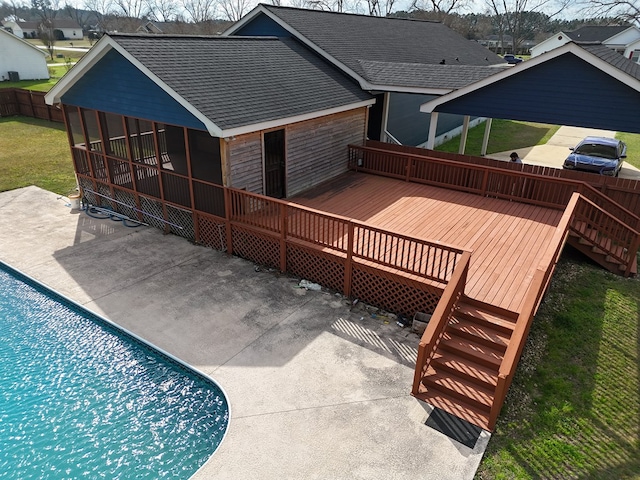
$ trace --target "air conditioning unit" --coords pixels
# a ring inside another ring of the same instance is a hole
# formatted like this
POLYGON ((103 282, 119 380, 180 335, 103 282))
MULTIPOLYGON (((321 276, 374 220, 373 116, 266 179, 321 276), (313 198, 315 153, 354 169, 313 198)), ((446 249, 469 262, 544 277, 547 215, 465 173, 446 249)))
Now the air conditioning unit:
POLYGON ((9 79, 9 81, 13 82, 17 82, 20 80, 19 73, 20 72, 14 71, 8 71, 9 79))

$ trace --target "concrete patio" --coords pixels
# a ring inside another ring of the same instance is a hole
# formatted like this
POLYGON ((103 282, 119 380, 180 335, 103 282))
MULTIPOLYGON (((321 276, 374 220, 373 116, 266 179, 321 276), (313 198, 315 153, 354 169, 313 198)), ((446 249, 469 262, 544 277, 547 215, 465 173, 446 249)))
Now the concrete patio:
POLYGON ((298 289, 299 280, 262 269, 247 261, 192 244, 183 239, 148 227, 128 228, 119 222, 95 219, 69 208, 66 199, 34 187, 0 193, 0 259, 135 333, 211 376, 225 389, 232 409, 228 435, 219 449, 194 479, 472 479, 490 438, 484 431, 472 449, 425 425, 430 408, 410 396, 418 336, 396 325, 394 319, 352 303, 337 293, 298 289))

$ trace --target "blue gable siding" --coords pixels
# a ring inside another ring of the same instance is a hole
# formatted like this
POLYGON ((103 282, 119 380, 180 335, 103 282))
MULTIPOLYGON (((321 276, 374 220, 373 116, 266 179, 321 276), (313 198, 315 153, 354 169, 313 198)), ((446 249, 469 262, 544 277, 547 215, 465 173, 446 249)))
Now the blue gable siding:
POLYGON ((63 104, 76 106, 106 112, 123 115, 202 130, 207 130, 202 122, 195 117, 181 105, 115 50, 111 50, 92 68, 81 77, 61 98, 63 104))
POLYGON ((640 92, 628 87, 602 71, 571 54, 566 54, 487 86, 470 94, 448 102, 436 108, 436 111, 496 118, 531 121, 552 124, 569 125, 640 133, 640 92))
POLYGON ((236 36, 265 36, 288 37, 292 36, 290 33, 264 14, 262 12, 232 35, 236 36))

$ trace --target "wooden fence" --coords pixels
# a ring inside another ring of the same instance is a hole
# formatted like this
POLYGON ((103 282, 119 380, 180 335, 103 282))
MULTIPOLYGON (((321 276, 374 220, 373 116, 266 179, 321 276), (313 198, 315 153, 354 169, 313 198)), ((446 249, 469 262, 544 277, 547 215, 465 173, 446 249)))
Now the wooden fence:
POLYGON ((0 89, 0 117, 20 115, 41 119, 49 121, 60 122, 64 122, 62 111, 54 106, 47 105, 44 98, 47 93, 22 89, 13 88, 9 89, 0 89))

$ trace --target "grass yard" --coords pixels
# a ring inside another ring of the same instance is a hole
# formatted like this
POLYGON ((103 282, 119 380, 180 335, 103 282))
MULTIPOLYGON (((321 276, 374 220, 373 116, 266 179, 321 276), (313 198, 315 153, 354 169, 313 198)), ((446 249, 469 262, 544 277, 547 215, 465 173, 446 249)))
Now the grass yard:
POLYGON ((628 157, 624 160, 628 163, 636 167, 636 168, 640 168, 640 134, 635 134, 620 132, 616 133, 616 138, 617 138, 623 141, 627 144, 628 157))
POLYGON ((619 277, 591 264, 576 252, 566 250, 553 278, 550 289, 534 321, 525 350, 496 428, 477 474, 476 479, 640 479, 640 280, 619 277))
MULTIPOLYGON (((515 150, 526 147, 545 144, 560 127, 556 125, 551 125, 517 121, 494 119, 492 125, 486 153, 491 154, 511 150, 515 150)), ((485 126, 483 123, 475 127, 469 129, 466 146, 465 153, 469 155, 480 155, 485 126)), ((437 147, 435 150, 452 153, 458 153, 460 142, 459 136, 437 147)))
POLYGON ((25 117, 0 118, 0 191, 5 191, 32 185, 63 195, 67 194, 76 187, 76 182, 67 137, 63 124, 25 117))

